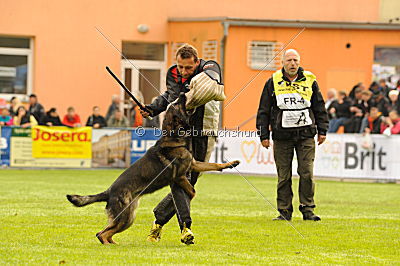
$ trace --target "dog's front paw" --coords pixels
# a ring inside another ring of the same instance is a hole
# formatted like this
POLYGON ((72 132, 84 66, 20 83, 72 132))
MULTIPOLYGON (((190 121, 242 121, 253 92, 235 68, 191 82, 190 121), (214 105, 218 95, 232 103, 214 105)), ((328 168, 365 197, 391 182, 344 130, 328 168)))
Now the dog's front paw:
POLYGON ((236 160, 232 162, 229 162, 229 166, 227 168, 231 169, 239 165, 240 163, 240 161, 238 160, 236 160))

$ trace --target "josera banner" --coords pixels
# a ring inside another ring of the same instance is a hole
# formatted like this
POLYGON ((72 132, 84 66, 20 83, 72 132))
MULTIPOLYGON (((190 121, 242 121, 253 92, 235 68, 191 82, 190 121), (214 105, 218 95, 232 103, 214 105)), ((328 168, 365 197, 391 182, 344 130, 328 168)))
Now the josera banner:
POLYGON ((86 127, 75 128, 61 127, 36 126, 32 128, 32 154, 33 158, 70 158, 89 159, 92 155, 92 145, 91 141, 92 135, 92 127, 86 127))
POLYGON ((0 127, 0 165, 4 165, 9 166, 10 164, 10 144, 11 132, 11 128, 9 127, 0 127))
MULTIPOLYGON (((381 135, 372 135, 373 148, 368 150, 362 147, 364 139, 361 134, 328 134, 326 142, 316 148, 316 156, 314 166, 314 175, 323 177, 356 178, 389 179, 400 179, 400 158, 398 155, 400 148, 400 136, 395 135, 388 137, 381 135)), ((210 162, 217 162, 219 163, 237 159, 242 162, 236 169, 244 174, 257 174, 276 175, 276 170, 273 153, 273 147, 266 149, 261 145, 258 137, 254 136, 232 136, 233 132, 220 132, 217 144, 211 157, 210 162)), ((297 174, 297 159, 294 155, 292 174, 297 174)), ((225 172, 238 173, 235 169, 226 169, 225 172)))
POLYGON ((144 155, 149 148, 152 147, 161 136, 161 130, 157 129, 147 129, 140 127, 139 127, 133 130, 132 129, 131 158, 131 163, 133 163, 144 155))
POLYGON ((62 158, 32 158, 32 138, 31 134, 32 130, 29 128, 12 128, 10 149, 11 153, 10 158, 10 167, 40 167, 63 168, 87 168, 91 167, 91 159, 62 158))

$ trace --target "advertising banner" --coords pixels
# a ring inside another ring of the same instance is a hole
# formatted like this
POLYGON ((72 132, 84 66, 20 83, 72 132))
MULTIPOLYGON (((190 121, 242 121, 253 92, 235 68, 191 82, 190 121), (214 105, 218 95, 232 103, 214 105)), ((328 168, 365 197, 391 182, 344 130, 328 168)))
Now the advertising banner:
POLYGON ((10 144, 11 132, 11 128, 9 127, 0 127, 0 165, 9 166, 10 164, 10 144))
POLYGON ((36 126, 32 128, 32 156, 35 158, 67 158, 90 159, 92 155, 92 127, 82 127, 76 128, 60 127, 36 126))
MULTIPOLYGON (((400 136, 396 136, 372 135, 373 145, 373 149, 367 150, 362 147, 363 137, 361 134, 328 134, 326 142, 316 148, 316 157, 314 163, 314 175, 324 177, 347 178, 397 179, 400 179, 400 157, 396 154, 400 149, 400 136)), ((258 137, 254 136, 232 136, 233 132, 220 132, 217 144, 211 156, 210 162, 217 162, 219 163, 238 159, 242 163, 238 166, 237 170, 244 174, 255 174, 276 175, 276 171, 273 153, 273 148, 266 149, 261 145, 258 137)), ((297 176, 297 160, 295 154, 293 162, 293 174, 297 176)), ((238 173, 235 169, 227 169, 226 172, 238 173)))
POLYGON ((121 168, 125 168, 129 167, 131 160, 130 152, 131 142, 131 130, 121 129, 92 129, 92 167, 106 167, 121 168))
POLYGON ((132 130, 132 136, 131 134, 132 139, 131 146, 131 164, 133 163, 144 155, 149 148, 152 147, 161 136, 161 130, 153 128, 149 128, 147 129, 140 127, 137 128, 132 130))
POLYGON ((368 150, 362 147, 364 139, 361 134, 332 134, 327 136, 327 142, 317 148, 317 156, 315 160, 315 173, 320 176, 354 178, 394 179, 400 179, 400 157, 396 155, 400 149, 400 136, 393 135, 389 137, 382 135, 378 135, 372 134, 372 148, 368 150))
POLYGON ((32 129, 28 128, 12 128, 11 134, 10 147, 10 167, 40 167, 63 168, 91 168, 91 159, 62 158, 33 158, 32 153, 32 129))

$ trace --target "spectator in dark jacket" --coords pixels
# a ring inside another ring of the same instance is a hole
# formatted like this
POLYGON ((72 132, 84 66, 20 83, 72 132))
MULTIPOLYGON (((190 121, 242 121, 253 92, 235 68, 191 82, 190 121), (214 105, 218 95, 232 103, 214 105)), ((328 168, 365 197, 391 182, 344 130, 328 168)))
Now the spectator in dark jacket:
POLYGON ((379 111, 378 107, 374 106, 370 108, 370 113, 363 119, 360 130, 360 133, 364 133, 379 134, 381 133, 381 122, 382 124, 384 118, 379 111))
POLYGON ((45 115, 45 110, 43 106, 39 103, 36 95, 35 94, 31 94, 29 97, 29 104, 30 102, 29 110, 30 114, 32 114, 35 118, 37 121, 41 121, 42 119, 45 115))
POLYGON ((349 94, 349 97, 353 102, 356 98, 356 91, 358 90, 360 92, 364 90, 365 90, 365 86, 364 84, 360 82, 361 83, 356 84, 351 90, 349 94))
POLYGON ((11 98, 10 102, 10 106, 9 110, 10 116, 14 117, 14 115, 15 117, 18 109, 22 104, 19 98, 14 96, 14 97, 11 98))
POLYGON ((332 103, 328 108, 328 113, 330 114, 331 118, 329 122, 329 128, 328 132, 331 133, 335 133, 338 131, 339 127, 345 125, 351 116, 350 108, 351 106, 351 102, 347 98, 346 92, 342 91, 340 91, 338 97, 338 99, 332 102, 332 103))
POLYGON ((355 101, 350 109, 353 114, 353 116, 364 116, 368 113, 370 108, 373 104, 372 95, 374 94, 370 91, 366 90, 361 92, 361 100, 357 100, 355 101))
POLYGON ((100 115, 100 109, 98 106, 94 106, 93 109, 93 114, 90 116, 89 117, 87 121, 86 126, 90 126, 94 128, 100 128, 108 126, 104 117, 100 115))
POLYGON ((40 125, 53 126, 63 126, 63 125, 57 112, 56 108, 51 108, 46 114, 43 118, 40 123, 40 125))
POLYGON ((366 114, 369 113, 370 107, 373 105, 372 96, 373 93, 369 90, 365 90, 360 92, 360 96, 356 95, 356 99, 352 106, 350 109, 351 113, 352 111, 352 116, 345 126, 345 133, 359 133, 361 128, 362 121, 366 114))
POLYGON ((400 113, 400 108, 399 95, 399 91, 397 90, 391 90, 389 93, 389 101, 388 112, 395 110, 399 113, 400 113))
POLYGON ((119 95, 113 95, 112 98, 112 103, 109 107, 105 118, 107 122, 109 120, 116 110, 118 110, 120 106, 120 99, 119 95))
POLYGON ((378 83, 375 81, 373 82, 372 82, 369 88, 369 92, 370 91, 372 92, 374 96, 380 93, 378 92, 381 92, 381 88, 380 88, 378 83))
POLYGON ((383 116, 387 117, 389 112, 388 110, 390 105, 389 101, 386 97, 384 92, 380 91, 373 99, 373 105, 379 108, 379 112, 381 112, 383 116))
POLYGON ((361 88, 356 88, 354 91, 354 95, 352 102, 353 106, 357 104, 361 104, 363 100, 362 99, 362 92, 365 91, 361 88))
POLYGON ((38 124, 34 116, 28 112, 24 106, 20 106, 17 110, 16 115, 13 119, 13 123, 15 126, 19 126, 24 128, 36 126, 38 124))
POLYGON ((383 94, 386 97, 388 97, 388 94, 390 90, 389 86, 387 84, 385 79, 380 79, 379 82, 379 89, 383 94))

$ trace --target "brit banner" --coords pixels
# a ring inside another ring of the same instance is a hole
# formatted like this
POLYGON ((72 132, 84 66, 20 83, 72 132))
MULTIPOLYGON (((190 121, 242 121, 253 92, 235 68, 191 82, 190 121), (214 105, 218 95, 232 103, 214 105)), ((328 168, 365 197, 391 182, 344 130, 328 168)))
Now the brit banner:
MULTIPOLYGON (((393 179, 400 179, 400 157, 397 155, 400 150, 400 136, 396 136, 372 135, 373 144, 371 149, 362 148, 363 136, 359 134, 329 134, 325 143, 316 147, 316 156, 314 166, 314 175, 322 177, 349 178, 393 179)), ((253 135, 243 136, 244 133, 232 136, 233 132, 220 132, 217 144, 211 156, 210 162, 224 162, 239 159, 242 163, 238 166, 237 170, 245 174, 257 174, 276 175, 276 170, 273 155, 273 148, 266 149, 260 145, 259 138, 253 135)), ((293 174, 297 176, 297 161, 295 156, 293 162, 293 174)), ((237 173, 235 169, 227 169, 226 172, 230 172, 237 173)))

